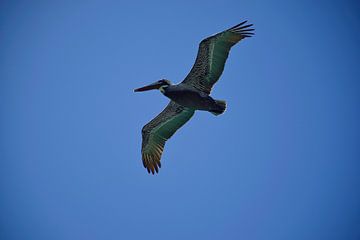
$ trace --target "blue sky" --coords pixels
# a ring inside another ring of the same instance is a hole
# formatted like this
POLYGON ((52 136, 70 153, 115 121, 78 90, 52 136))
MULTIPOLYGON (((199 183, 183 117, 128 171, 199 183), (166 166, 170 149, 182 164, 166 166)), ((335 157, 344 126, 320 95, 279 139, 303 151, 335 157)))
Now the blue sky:
POLYGON ((360 47, 360 5, 354 1, 150 1, 125 3, 121 1, 2 1, 0 8, 0 187, 0 239, 9 239, 245 239, 249 240, 282 239, 360 239, 360 149, 359 77, 360 47), (232 49, 223 74, 212 94, 215 98, 228 100, 228 110, 218 118, 206 112, 198 112, 167 144, 162 160, 162 169, 157 176, 148 175, 141 162, 141 128, 164 108, 168 100, 158 92, 134 93, 133 89, 162 78, 178 82, 184 78, 192 66, 201 39, 248 19, 256 27, 256 36, 243 41, 232 49))

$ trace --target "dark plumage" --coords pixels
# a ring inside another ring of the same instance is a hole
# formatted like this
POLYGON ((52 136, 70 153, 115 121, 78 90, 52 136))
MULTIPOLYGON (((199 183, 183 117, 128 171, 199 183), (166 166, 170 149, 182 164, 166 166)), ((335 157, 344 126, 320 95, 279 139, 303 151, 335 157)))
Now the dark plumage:
POLYGON ((208 111, 215 115, 222 114, 226 108, 226 102, 222 100, 215 100, 210 95, 213 85, 217 82, 223 71, 225 63, 231 47, 243 39, 252 36, 254 29, 250 28, 252 24, 245 25, 246 21, 224 31, 209 37, 200 42, 198 53, 194 64, 190 72, 180 84, 172 85, 170 81, 163 79, 142 88, 135 89, 136 92, 158 89, 167 97, 171 100, 165 109, 156 117, 143 127, 142 132, 143 143, 142 144, 142 157, 144 166, 150 174, 157 172, 161 166, 160 161, 161 157, 166 141, 182 126, 191 118, 196 110, 201 110, 208 111))

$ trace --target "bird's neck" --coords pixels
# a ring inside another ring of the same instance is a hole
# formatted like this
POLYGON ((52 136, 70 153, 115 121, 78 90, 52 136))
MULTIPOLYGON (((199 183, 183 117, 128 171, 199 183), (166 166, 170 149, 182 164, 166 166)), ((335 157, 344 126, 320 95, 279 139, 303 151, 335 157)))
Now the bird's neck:
POLYGON ((166 89, 170 86, 168 85, 164 85, 159 88, 160 92, 164 94, 166 91, 166 89))

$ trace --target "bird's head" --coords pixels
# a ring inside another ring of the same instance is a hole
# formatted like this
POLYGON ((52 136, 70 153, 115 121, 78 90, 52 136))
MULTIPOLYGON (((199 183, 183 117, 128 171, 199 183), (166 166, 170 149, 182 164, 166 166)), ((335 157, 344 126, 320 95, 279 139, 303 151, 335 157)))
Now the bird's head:
POLYGON ((134 92, 139 92, 151 90, 155 89, 159 89, 162 90, 163 88, 171 85, 171 83, 170 81, 165 79, 162 79, 153 83, 140 88, 135 89, 134 92))

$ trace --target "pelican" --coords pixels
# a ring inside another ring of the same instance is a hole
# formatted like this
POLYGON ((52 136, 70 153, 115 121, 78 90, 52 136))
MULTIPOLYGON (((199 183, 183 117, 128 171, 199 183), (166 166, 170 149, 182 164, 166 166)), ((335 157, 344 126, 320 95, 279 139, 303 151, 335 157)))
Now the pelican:
POLYGON ((153 119, 142 128, 142 163, 149 173, 157 173, 161 167, 161 158, 166 141, 193 116, 196 110, 200 110, 207 111, 217 116, 223 113, 226 108, 226 102, 223 100, 215 100, 210 95, 213 85, 217 82, 223 71, 230 49, 242 39, 253 36, 254 29, 250 28, 253 24, 249 24, 245 21, 224 31, 204 39, 200 42, 196 59, 192 69, 181 83, 174 85, 168 80, 162 79, 151 84, 134 90, 135 92, 139 92, 157 89, 164 95, 170 99, 169 103, 162 112, 153 119))

